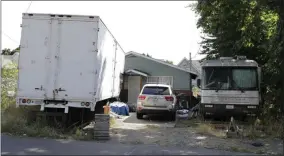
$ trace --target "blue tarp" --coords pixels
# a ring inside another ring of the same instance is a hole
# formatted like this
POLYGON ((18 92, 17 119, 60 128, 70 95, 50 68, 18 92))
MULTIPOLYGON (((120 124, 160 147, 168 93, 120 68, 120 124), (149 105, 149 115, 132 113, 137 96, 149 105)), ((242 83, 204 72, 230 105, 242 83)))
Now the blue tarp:
POLYGON ((110 107, 111 111, 119 115, 129 116, 129 108, 127 104, 120 102, 114 102, 110 104, 110 107))

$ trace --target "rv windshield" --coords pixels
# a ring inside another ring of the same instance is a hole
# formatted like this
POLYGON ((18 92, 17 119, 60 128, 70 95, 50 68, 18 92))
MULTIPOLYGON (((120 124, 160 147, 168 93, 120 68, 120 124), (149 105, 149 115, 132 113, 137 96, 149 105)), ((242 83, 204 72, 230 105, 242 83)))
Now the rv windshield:
POLYGON ((206 67, 208 68, 204 68, 204 74, 205 78, 204 79, 204 83, 202 88, 206 90, 213 89, 217 91, 220 90, 242 90, 240 91, 249 90, 256 90, 258 89, 257 76, 257 68, 243 68, 223 67, 206 67))

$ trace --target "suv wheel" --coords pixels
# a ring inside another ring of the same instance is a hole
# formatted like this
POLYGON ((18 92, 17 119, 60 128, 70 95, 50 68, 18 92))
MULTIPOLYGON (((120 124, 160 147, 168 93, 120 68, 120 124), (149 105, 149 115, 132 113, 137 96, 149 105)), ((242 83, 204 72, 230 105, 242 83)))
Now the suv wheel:
POLYGON ((143 119, 143 114, 141 113, 136 112, 136 115, 137 119, 143 119))

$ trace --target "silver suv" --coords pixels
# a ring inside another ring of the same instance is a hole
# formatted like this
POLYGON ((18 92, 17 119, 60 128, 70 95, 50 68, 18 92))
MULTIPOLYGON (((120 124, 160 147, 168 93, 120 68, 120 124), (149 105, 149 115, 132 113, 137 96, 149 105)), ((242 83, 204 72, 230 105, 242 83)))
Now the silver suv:
POLYGON ((136 111, 137 119, 142 119, 143 115, 152 114, 170 113, 175 116, 175 109, 176 98, 170 85, 156 84, 147 84, 145 85, 144 85, 138 97, 136 111))

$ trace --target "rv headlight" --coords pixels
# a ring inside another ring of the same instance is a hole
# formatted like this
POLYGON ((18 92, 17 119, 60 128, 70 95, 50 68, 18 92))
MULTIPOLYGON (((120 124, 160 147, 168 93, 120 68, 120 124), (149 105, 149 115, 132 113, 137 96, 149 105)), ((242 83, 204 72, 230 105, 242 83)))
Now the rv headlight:
POLYGON ((212 105, 205 105, 205 107, 212 108, 214 106, 212 105))
POLYGON ((257 107, 255 106, 247 106, 247 108, 251 109, 255 109, 257 107))
POLYGON ((85 105, 88 106, 90 105, 90 102, 86 102, 85 105))

